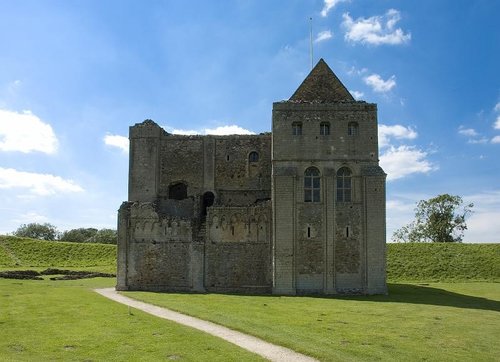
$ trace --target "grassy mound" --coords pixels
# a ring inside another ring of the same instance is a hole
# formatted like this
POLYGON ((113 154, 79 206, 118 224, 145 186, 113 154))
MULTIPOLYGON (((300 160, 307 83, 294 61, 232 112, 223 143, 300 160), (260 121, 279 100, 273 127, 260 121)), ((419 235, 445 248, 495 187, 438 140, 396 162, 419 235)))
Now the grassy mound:
POLYGON ((105 270, 114 269, 116 264, 116 246, 107 244, 87 243, 78 243, 38 240, 8 236, 0 236, 0 268, 53 267, 93 268, 98 267, 105 270))
POLYGON ((447 243, 409 243, 401 244, 387 244, 387 271, 389 281, 500 281, 500 244, 469 244, 447 243))
MULTIPOLYGON (((387 244, 387 266, 388 278, 390 282, 401 281, 500 281, 500 244, 466 244, 444 243, 408 243, 404 244, 387 244)), ((107 244, 58 242, 37 240, 7 236, 0 236, 0 269, 13 268, 44 267, 86 268, 107 272, 114 272, 116 265, 116 246, 107 244)))

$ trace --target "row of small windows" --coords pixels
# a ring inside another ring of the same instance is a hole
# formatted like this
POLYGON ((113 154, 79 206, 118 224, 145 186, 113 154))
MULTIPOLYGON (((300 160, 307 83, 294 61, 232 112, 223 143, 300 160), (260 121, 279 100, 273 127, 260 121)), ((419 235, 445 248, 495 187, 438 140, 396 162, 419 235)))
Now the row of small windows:
MULTIPOLYGON (((320 173, 318 169, 314 167, 309 167, 304 174, 304 202, 320 202, 320 193, 321 189, 320 178, 320 173)), ((339 202, 351 202, 352 198, 352 185, 351 180, 352 174, 348 167, 342 167, 337 173, 337 191, 336 200, 339 202)))
MULTIPOLYGON (((351 136, 357 136, 359 133, 359 126, 357 122, 349 122, 348 127, 348 135, 351 136)), ((300 122, 295 122, 293 123, 292 124, 292 134, 297 136, 302 135, 302 123, 300 122)), ((330 123, 328 122, 324 122, 320 123, 320 135, 330 135, 330 123)))

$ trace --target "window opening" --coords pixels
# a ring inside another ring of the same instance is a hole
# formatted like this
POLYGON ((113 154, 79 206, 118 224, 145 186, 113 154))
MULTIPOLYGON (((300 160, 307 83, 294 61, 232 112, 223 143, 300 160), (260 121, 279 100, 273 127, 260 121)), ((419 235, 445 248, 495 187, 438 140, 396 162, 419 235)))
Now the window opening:
POLYGON ((214 203, 215 196, 214 195, 212 192, 208 191, 203 194, 202 201, 202 216, 206 216, 207 214, 207 208, 213 205, 214 203))
POLYGON ((330 124, 327 122, 322 122, 320 125, 320 135, 330 135, 330 124))
POLYGON ((228 155, 226 155, 226 161, 229 161, 230 160, 230 156, 228 155))
POLYGON ((351 171, 346 167, 342 167, 337 174, 337 201, 342 202, 351 202, 351 193, 352 189, 351 180, 351 171))
POLYGON ((250 153, 248 158, 249 162, 258 162, 259 160, 259 154, 257 152, 254 151, 250 152, 250 153))
POLYGON ((320 173, 318 169, 314 167, 310 167, 305 171, 304 178, 304 202, 320 202, 320 173))
POLYGON ((168 196, 169 194, 169 199, 182 200, 187 198, 187 185, 183 183, 176 183, 169 186, 169 191, 168 196))
POLYGON ((347 226, 346 229, 346 237, 349 238, 349 226, 347 226))
POLYGON ((302 135, 302 123, 300 122, 294 122, 292 125, 292 129, 293 135, 302 135))
POLYGON ((308 226, 307 231, 307 237, 310 238, 311 236, 311 230, 310 226, 308 226))
POLYGON ((231 226, 231 231, 233 237, 234 235, 234 226, 231 226))
POLYGON ((359 127, 357 122, 349 122, 348 127, 348 135, 351 136, 358 136, 359 132, 359 127))

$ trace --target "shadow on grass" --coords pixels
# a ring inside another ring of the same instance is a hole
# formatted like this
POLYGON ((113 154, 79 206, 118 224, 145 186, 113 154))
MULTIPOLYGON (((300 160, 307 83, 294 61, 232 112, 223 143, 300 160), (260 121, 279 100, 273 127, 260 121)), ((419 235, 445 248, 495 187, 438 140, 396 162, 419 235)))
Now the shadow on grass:
MULTIPOLYGON (((307 297, 311 298, 332 299, 353 300, 380 303, 403 303, 453 307, 469 309, 497 311, 500 312, 500 302, 498 301, 485 298, 461 294, 421 284, 406 284, 388 283, 389 295, 309 295, 285 296, 289 298, 303 298, 307 297)), ((283 297, 279 295, 261 294, 248 294, 221 292, 219 293, 201 293, 204 294, 216 294, 236 296, 273 297, 283 297)), ((182 292, 176 291, 175 294, 200 294, 191 292, 182 292)), ((150 293, 169 293, 158 291, 150 291, 150 293)), ((127 294, 133 298, 133 294, 127 294)))
POLYGON ((357 296, 336 296, 333 298, 374 302, 406 303, 415 304, 420 304, 453 307, 470 309, 485 310, 500 312, 500 302, 485 298, 461 294, 429 286, 412 284, 402 284, 388 283, 389 295, 357 296))

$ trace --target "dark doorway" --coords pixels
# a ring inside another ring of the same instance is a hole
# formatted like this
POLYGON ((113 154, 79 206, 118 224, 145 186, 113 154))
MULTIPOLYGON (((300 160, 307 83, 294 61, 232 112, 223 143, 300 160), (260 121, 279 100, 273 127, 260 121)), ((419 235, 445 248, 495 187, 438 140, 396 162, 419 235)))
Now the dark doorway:
POLYGON ((202 216, 206 216, 207 214, 207 208, 213 205, 214 203, 215 196, 214 195, 212 192, 208 191, 203 194, 202 201, 202 216))
POLYGON ((169 199, 182 200, 187 198, 187 185, 183 183, 177 183, 170 186, 169 187, 169 199))

